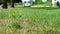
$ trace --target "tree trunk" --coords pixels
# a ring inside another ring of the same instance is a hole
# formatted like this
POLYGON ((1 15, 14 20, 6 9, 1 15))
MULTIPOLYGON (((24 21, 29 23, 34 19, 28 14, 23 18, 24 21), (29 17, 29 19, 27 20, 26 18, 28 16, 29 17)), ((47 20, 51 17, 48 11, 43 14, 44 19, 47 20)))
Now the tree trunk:
POLYGON ((3 4, 2 8, 8 8, 7 5, 7 0, 3 0, 3 4))
POLYGON ((11 0, 11 7, 14 8, 14 0, 11 0))

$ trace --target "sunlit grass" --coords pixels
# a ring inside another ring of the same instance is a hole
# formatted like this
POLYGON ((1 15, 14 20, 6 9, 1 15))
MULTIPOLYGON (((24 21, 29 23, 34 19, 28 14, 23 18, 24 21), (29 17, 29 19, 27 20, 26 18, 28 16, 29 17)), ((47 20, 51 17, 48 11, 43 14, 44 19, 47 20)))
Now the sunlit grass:
POLYGON ((19 34, 17 33, 22 34, 60 34, 60 8, 48 8, 44 7, 46 8, 42 7, 38 8, 34 8, 30 7, 32 8, 28 7, 18 7, 20 8, 17 7, 15 8, 1 9, 0 10, 0 25, 1 23, 0 28, 1 31, 0 32, 2 34, 8 33, 6 34, 16 34, 14 33, 19 34), (19 29, 15 29, 14 27, 18 26, 16 23, 16 22, 23 28, 19 29), (4 27, 4 31, 3 29, 4 27), (16 26, 14 26, 14 25, 15 25, 16 26), (13 26, 13 27, 12 27, 12 26, 13 26))

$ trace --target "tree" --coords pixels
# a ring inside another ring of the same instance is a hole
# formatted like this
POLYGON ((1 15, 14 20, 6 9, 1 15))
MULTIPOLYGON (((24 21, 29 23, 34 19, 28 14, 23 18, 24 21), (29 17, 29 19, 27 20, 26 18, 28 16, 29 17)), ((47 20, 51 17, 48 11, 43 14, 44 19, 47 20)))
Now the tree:
POLYGON ((1 7, 5 8, 9 8, 7 6, 7 0, 3 0, 3 6, 1 7))
POLYGON ((14 0, 11 0, 11 7, 14 8, 14 0))

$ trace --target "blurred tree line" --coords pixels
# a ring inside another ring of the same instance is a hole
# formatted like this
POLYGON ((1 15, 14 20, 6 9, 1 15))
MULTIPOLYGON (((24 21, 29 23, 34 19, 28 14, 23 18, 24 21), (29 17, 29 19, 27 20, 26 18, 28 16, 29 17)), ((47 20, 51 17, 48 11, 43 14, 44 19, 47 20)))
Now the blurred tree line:
MULTIPOLYGON (((14 7, 14 3, 18 3, 23 1, 21 0, 0 0, 1 3, 2 1, 3 5, 2 7, 5 8, 7 8, 8 4, 7 6, 7 2, 10 2, 11 3, 11 7, 15 8, 14 7)), ((35 4, 41 4, 42 2, 42 0, 36 0, 35 4)), ((47 2, 50 2, 52 0, 47 0, 47 2)))
MULTIPOLYGON (((36 4, 42 3, 42 0, 36 0, 36 4)), ((51 0, 47 0, 47 2, 51 2, 51 0)))
MULTIPOLYGON (((18 3, 19 2, 23 2, 20 0, 14 0, 14 2, 18 3)), ((0 2, 3 2, 3 0, 0 0, 0 2)), ((9 2, 10 2, 10 0, 6 0, 9 2)))
POLYGON ((3 8, 7 9, 8 7, 8 3, 10 2, 12 4, 10 4, 13 9, 14 7, 14 3, 18 3, 22 1, 20 0, 0 0, 0 5, 3 4, 2 7, 3 8))
MULTIPOLYGON (((39 0, 36 0, 36 3, 41 3, 43 1, 39 0)), ((23 2, 20 0, 13 0, 18 3, 19 2, 23 2)), ((10 0, 6 0, 9 2, 10 2, 10 0)), ((52 0, 47 0, 49 2, 52 0)), ((0 0, 1 3, 3 1, 1 0, 0 0)))

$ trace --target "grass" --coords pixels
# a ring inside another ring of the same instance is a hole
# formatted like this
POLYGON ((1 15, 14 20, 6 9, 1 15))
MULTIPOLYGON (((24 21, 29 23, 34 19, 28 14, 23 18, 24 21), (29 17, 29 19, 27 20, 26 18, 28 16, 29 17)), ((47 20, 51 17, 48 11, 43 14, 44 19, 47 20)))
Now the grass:
POLYGON ((35 8, 29 7, 15 7, 17 8, 12 8, 4 9, 0 8, 0 34, 60 34, 60 8, 54 8, 48 7, 50 8, 44 7, 35 8), (18 25, 22 27, 21 29, 17 29, 16 26, 18 26, 18 25), (12 26, 13 26, 13 27, 12 28, 12 26), (14 27, 15 27, 15 28, 14 29, 14 27))

